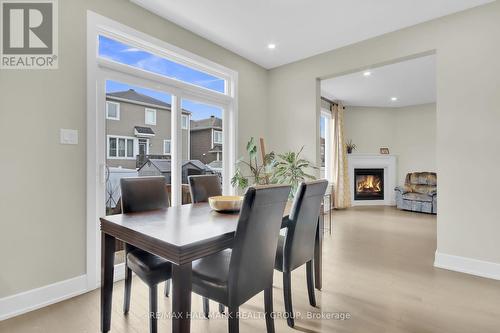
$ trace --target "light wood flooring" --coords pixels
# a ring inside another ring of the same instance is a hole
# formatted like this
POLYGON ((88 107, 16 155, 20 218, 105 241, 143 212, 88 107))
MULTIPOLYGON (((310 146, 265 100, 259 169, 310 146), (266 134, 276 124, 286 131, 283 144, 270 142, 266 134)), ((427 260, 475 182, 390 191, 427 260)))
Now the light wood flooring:
MULTIPOLYGON (((295 311, 302 312, 302 317, 296 319, 296 330, 288 328, 284 319, 276 319, 276 332, 351 332, 374 333, 408 332, 477 333, 500 332, 500 282, 439 269, 433 267, 434 254, 436 246, 436 217, 429 215, 398 211, 394 208, 364 207, 334 212, 333 235, 325 235, 324 252, 324 289, 316 293, 318 308, 311 308, 308 303, 304 267, 293 272, 293 302, 295 311), (333 313, 346 312, 352 317, 348 320, 316 319, 307 318, 308 313, 327 316, 333 313)), ((0 332, 16 333, 47 332, 56 333, 99 332, 99 291, 97 290, 0 323, 0 332)), ((127 318, 121 312, 123 297, 123 282, 116 283, 114 292, 112 332, 148 332, 148 295, 146 286, 135 277, 130 314, 127 318)), ((226 319, 214 318, 209 320, 199 319, 192 321, 192 332, 228 332, 226 319)), ((264 318, 240 320, 240 332, 265 332, 264 318)), ((274 308, 278 313, 284 310, 282 291, 281 273, 275 272, 274 308)), ((246 315, 263 310, 263 295, 259 294, 241 308, 246 315)), ((170 309, 170 299, 159 297, 159 310, 167 313, 170 309)), ((193 295, 192 311, 201 315, 201 297, 193 295)), ((160 332, 170 332, 171 328, 169 318, 159 322, 160 332)), ((211 309, 216 315, 217 305, 211 301, 211 309)))

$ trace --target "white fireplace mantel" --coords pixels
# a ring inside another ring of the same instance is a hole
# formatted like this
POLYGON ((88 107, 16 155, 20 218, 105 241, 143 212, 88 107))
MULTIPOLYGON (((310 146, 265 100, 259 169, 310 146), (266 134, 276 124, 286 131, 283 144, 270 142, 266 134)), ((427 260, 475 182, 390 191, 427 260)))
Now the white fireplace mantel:
POLYGON ((348 154, 348 172, 351 196, 351 202, 353 206, 370 205, 395 205, 395 193, 394 189, 396 185, 396 170, 397 157, 394 155, 370 154, 348 154), (384 168, 384 200, 354 200, 354 168, 384 168))

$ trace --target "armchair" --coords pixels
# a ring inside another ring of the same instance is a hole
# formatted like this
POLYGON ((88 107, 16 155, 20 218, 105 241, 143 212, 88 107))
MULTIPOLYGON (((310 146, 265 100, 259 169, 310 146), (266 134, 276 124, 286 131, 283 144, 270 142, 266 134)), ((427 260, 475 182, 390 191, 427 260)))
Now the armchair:
POLYGON ((404 186, 399 186, 395 188, 396 194, 396 204, 398 209, 435 214, 437 214, 437 175, 433 172, 414 172, 412 173, 408 173, 406 177, 404 186))

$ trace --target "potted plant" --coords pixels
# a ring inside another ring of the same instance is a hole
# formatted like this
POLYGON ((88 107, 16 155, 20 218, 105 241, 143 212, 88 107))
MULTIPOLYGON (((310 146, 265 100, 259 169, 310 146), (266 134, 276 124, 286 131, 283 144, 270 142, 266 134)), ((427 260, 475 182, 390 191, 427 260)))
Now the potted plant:
POLYGON ((262 163, 260 165, 257 157, 258 149, 253 137, 251 137, 247 144, 246 148, 248 156, 248 162, 241 158, 237 161, 237 167, 235 173, 231 179, 231 183, 234 188, 245 189, 249 186, 249 180, 251 180, 252 184, 259 185, 270 184, 270 171, 274 162, 275 156, 274 152, 264 154, 262 163), (251 172, 251 176, 244 176, 243 167, 251 172))
POLYGON ((291 198, 295 195, 297 189, 300 183, 307 180, 312 180, 316 179, 313 175, 307 174, 306 169, 316 169, 308 160, 299 157, 303 150, 303 146, 298 152, 288 152, 277 155, 277 159, 274 164, 274 168, 272 178, 272 183, 287 184, 291 186, 291 198))
POLYGON ((348 154, 351 154, 356 148, 356 144, 353 143, 351 139, 349 140, 348 140, 346 144, 345 143, 346 149, 348 154))

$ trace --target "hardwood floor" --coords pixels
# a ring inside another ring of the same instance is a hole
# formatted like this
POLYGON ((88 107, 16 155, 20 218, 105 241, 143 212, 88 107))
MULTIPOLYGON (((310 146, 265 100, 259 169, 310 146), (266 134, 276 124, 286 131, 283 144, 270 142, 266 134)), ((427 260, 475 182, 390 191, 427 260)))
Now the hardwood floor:
MULTIPOLYGON (((393 208, 373 207, 364 207, 334 212, 333 232, 331 236, 325 234, 324 253, 324 275, 323 290, 316 293, 318 308, 309 307, 304 267, 293 272, 292 281, 294 310, 303 315, 295 320, 296 330, 288 328, 284 319, 276 319, 276 332, 388 332, 442 333, 479 332, 484 333, 500 331, 500 282, 439 269, 432 267, 436 245, 436 221, 435 216, 399 211, 393 208), (319 320, 307 318, 308 311, 319 316, 340 312, 350 313, 351 319, 342 321, 330 319, 319 320)), ((86 294, 0 323, 0 332, 18 333, 45 332, 99 332, 99 291, 94 291, 86 294)), ((130 313, 127 318, 122 314, 123 282, 115 283, 112 325, 112 332, 148 332, 148 291, 146 286, 135 277, 133 288, 130 313)), ((227 332, 227 322, 224 318, 202 319, 202 299, 194 294, 192 310, 201 318, 192 321, 192 332, 227 332)), ((240 320, 240 332, 265 332, 265 319, 261 318, 240 320)), ((275 272, 274 310, 280 313, 284 311, 281 273, 275 272)), ((262 293, 240 308, 245 315, 264 310, 262 293)), ((171 307, 170 299, 159 296, 159 311, 168 312, 171 307)), ((159 332, 170 332, 170 319, 159 319, 159 332)), ((210 302, 212 315, 217 316, 217 304, 210 302)))

